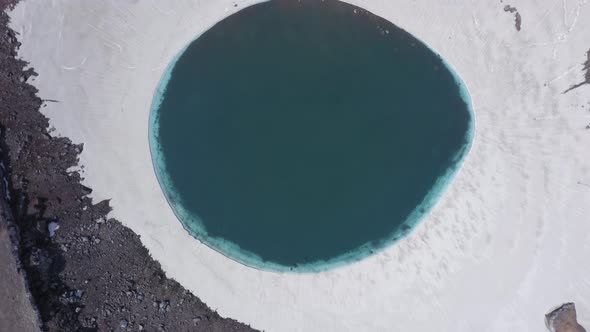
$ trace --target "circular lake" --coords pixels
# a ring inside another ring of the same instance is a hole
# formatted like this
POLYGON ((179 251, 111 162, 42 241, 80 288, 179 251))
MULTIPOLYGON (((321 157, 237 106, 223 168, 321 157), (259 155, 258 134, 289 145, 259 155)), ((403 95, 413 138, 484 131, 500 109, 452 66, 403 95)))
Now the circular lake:
POLYGON ((218 23, 185 48, 168 68, 155 95, 150 118, 150 145, 156 174, 169 203, 186 230, 199 240, 230 258, 258 269, 305 272, 322 270, 359 260, 390 245, 410 231, 436 201, 454 174, 470 147, 473 129, 473 121, 469 97, 459 78, 440 57, 419 40, 389 22, 362 9, 336 1, 282 1, 276 0, 255 5, 242 10, 218 23))

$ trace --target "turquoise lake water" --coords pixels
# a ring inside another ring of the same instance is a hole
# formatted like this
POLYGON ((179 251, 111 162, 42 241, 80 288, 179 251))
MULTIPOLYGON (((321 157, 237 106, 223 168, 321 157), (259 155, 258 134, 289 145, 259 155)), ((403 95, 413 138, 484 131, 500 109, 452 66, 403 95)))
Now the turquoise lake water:
POLYGON ((150 144, 156 174, 169 203, 186 230, 197 239, 228 257, 254 268, 277 271, 311 272, 324 270, 360 260, 391 245, 411 231, 443 193, 470 147, 474 123, 467 89, 448 65, 422 42, 389 22, 357 7, 335 1, 299 1, 276 0, 248 7, 218 23, 186 47, 168 68, 155 95, 150 118, 150 144))

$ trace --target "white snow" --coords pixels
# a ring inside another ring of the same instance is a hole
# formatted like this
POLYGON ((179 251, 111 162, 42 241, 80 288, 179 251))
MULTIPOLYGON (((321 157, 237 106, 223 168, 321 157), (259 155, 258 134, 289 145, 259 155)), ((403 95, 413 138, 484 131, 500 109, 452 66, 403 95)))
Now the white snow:
POLYGON ((51 238, 52 237, 54 236, 56 231, 60 228, 59 224, 56 222, 50 222, 47 227, 48 227, 48 231, 51 238))

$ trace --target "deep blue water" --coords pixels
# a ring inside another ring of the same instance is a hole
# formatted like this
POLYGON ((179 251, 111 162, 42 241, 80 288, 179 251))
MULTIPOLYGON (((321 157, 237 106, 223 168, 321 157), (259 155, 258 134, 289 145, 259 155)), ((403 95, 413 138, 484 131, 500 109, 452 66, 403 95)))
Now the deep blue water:
POLYGON ((227 256, 250 266, 269 270, 317 271, 359 260, 391 244, 409 232, 441 195, 469 148, 473 130, 472 112, 465 87, 442 59, 419 40, 385 20, 356 7, 335 1, 299 1, 276 0, 246 8, 218 23, 182 51, 164 76, 155 97, 150 126, 150 141, 156 174, 172 208, 186 229, 196 238, 227 256))

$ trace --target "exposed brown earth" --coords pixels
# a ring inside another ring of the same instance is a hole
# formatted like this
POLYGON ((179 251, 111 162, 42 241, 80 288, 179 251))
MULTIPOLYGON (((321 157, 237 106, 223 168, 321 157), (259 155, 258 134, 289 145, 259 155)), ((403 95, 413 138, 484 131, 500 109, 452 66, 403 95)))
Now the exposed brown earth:
POLYGON ((548 329, 552 332, 587 332, 577 321, 577 316, 575 307, 574 303, 566 303, 555 309, 546 315, 546 324, 548 329))

